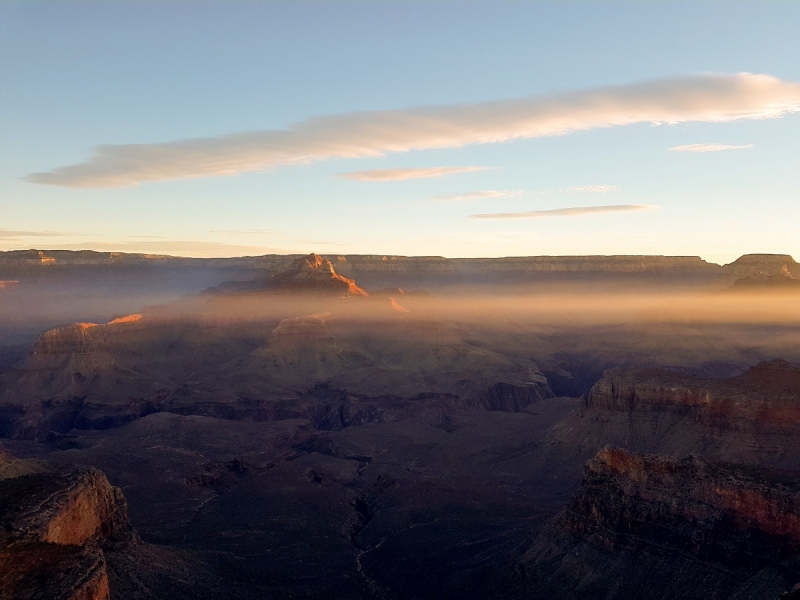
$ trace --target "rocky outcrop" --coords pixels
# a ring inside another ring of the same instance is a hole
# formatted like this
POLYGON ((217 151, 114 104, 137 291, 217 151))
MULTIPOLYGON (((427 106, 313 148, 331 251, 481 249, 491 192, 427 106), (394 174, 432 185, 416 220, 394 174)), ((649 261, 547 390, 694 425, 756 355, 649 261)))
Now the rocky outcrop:
POLYGON ((126 502, 120 490, 110 485, 103 472, 92 469, 81 471, 36 473, 0 480, 0 599, 106 600, 110 597, 108 571, 103 549, 110 544, 132 539, 134 534, 128 522, 126 502))
POLYGON ((615 448, 606 448, 587 464, 581 490, 566 511, 564 526, 567 531, 609 551, 654 554, 685 553, 702 560, 717 561, 734 568, 760 569, 794 555, 800 550, 800 484, 796 473, 710 462, 694 457, 678 459, 653 455, 639 455, 615 448))
POLYGON ((554 447, 577 449, 578 455, 587 458, 608 444, 638 452, 664 454, 679 457, 697 454, 716 460, 800 470, 800 448, 795 441, 800 419, 800 368, 778 359, 756 365, 742 375, 721 379, 689 375, 674 370, 650 368, 618 368, 607 370, 587 395, 583 406, 555 429, 551 437, 554 447))
POLYGON ((523 564, 540 588, 529 597, 606 599, 617 598, 755 599, 776 597, 800 580, 800 483, 795 472, 713 462, 694 457, 679 459, 653 455, 640 455, 608 447, 587 463, 581 489, 565 509, 537 539, 523 564))
POLYGON ((269 282, 269 288, 276 290, 298 292, 327 293, 355 296, 365 296, 369 295, 352 280, 337 274, 331 261, 313 253, 307 256, 297 259, 289 268, 272 276, 269 282))
POLYGON ((90 339, 90 330, 98 325, 94 323, 77 323, 49 330, 42 334, 32 350, 32 356, 40 356, 77 353, 84 353, 92 350, 90 339))
POLYGON ((589 409, 622 412, 670 412, 690 416, 692 421, 711 428, 744 431, 794 431, 800 422, 800 369, 780 359, 758 364, 741 376, 725 379, 704 379, 658 369, 610 369, 589 393, 586 404, 589 409))

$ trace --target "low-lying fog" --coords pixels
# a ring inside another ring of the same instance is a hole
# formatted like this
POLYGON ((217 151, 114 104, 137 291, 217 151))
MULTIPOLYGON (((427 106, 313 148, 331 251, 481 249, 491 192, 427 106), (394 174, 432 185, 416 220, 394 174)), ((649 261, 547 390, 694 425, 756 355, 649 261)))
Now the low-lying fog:
POLYGON ((469 290, 454 288, 432 294, 386 290, 366 299, 259 293, 235 295, 203 293, 187 295, 184 289, 152 289, 145 286, 85 287, 34 283, 0 289, 0 332, 3 336, 0 365, 5 370, 21 359, 40 332, 58 325, 82 321, 104 323, 123 314, 139 312, 153 322, 196 319, 211 325, 257 321, 277 324, 281 319, 321 313, 326 323, 334 325, 337 336, 355 327, 363 335, 382 336, 380 322, 405 323, 409 331, 423 327, 426 322, 437 322, 459 330, 459 337, 469 343, 532 358, 550 369, 586 370, 588 379, 599 376, 605 367, 652 364, 699 370, 706 374, 726 376, 740 371, 759 361, 777 357, 800 361, 800 303, 795 293, 735 293, 728 291, 692 291, 669 289, 598 289, 591 285, 573 285, 523 291, 501 286, 469 290))

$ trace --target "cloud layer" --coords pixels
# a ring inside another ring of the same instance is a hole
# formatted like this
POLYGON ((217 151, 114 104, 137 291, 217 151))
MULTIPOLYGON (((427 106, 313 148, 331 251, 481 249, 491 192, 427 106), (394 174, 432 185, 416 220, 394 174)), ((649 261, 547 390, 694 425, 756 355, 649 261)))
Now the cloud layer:
POLYGON ((51 237, 68 235, 60 232, 46 231, 28 231, 10 230, 0 229, 0 239, 4 240, 31 237, 51 237))
POLYGON ((329 159, 376 157, 389 153, 503 142, 516 139, 566 134, 575 131, 640 123, 724 122, 740 119, 769 118, 800 111, 800 86, 768 75, 740 74, 701 74, 525 98, 464 105, 418 107, 411 109, 352 113, 312 118, 295 124, 284 130, 269 130, 151 144, 102 145, 87 162, 29 175, 26 180, 34 183, 83 188, 125 186, 148 181, 227 175, 329 159))
POLYGON ((612 192, 619 191, 619 187, 615 185, 588 185, 584 186, 573 186, 568 188, 564 191, 571 192, 578 192, 601 193, 607 193, 612 192))
POLYGON ((625 205, 615 205, 561 208, 562 209, 538 210, 521 212, 491 213, 470 215, 470 218, 481 219, 508 219, 531 218, 566 217, 581 216, 591 214, 605 213, 628 212, 651 209, 654 206, 646 205, 635 205, 627 204, 625 205))
POLYGON ((198 257, 226 257, 259 256, 266 254, 286 254, 291 252, 284 248, 278 248, 263 246, 229 244, 221 242, 202 240, 173 240, 166 239, 158 241, 94 241, 60 245, 60 249, 135 252, 164 255, 198 257))
POLYGON ((423 178, 437 178, 448 175, 486 170, 486 167, 470 166, 464 167, 441 167, 419 168, 401 168, 379 169, 346 173, 338 175, 340 177, 350 179, 366 181, 392 181, 423 178))
POLYGON ((477 200, 480 199, 506 197, 517 196, 522 194, 524 190, 477 190, 460 193, 439 195, 435 198, 439 200, 450 201, 477 200))
POLYGON ((672 151, 701 153, 708 152, 716 152, 720 151, 744 149, 752 148, 753 144, 743 145, 730 145, 715 143, 711 143, 709 144, 693 144, 677 146, 669 149, 672 151))

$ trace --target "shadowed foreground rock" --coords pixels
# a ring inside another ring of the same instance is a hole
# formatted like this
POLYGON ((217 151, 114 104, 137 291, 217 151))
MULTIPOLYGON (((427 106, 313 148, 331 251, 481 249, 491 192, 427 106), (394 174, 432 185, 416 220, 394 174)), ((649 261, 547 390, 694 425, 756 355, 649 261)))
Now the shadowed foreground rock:
POLYGON ((619 446, 638 452, 684 457, 693 454, 721 461, 794 469, 800 467, 800 447, 797 443, 797 430, 800 425, 800 368, 784 360, 775 359, 752 367, 741 375, 722 379, 693 376, 673 370, 650 368, 610 368, 590 391, 583 407, 558 429, 556 437, 565 447, 579 447, 590 456, 607 445, 619 446))
POLYGON ((520 569, 531 581, 532 592, 518 597, 543 598, 673 598, 774 599, 800 581, 800 479, 796 472, 711 462, 693 457, 682 459, 633 454, 624 450, 606 448, 587 464, 581 489, 566 508, 538 537, 520 569))
POLYGON ((126 503, 119 489, 111 486, 102 471, 92 470, 57 473, 36 473, 0 480, 0 597, 4 599, 101 600, 109 598, 108 568, 101 546, 128 538, 134 534, 128 522, 126 503))

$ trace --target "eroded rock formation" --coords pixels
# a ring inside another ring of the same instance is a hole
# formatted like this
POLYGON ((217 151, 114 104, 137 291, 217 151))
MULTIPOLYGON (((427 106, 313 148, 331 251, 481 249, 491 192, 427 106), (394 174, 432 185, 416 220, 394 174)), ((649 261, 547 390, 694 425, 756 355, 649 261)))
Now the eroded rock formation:
POLYGON ((269 282, 269 287, 275 289, 296 292, 336 293, 344 295, 365 296, 369 295, 352 280, 337 274, 331 261, 313 253, 307 256, 297 259, 289 268, 272 276, 269 282))
POLYGON ((642 452, 664 453, 679 457, 695 454, 733 462, 746 462, 781 467, 800 466, 800 450, 795 441, 797 428, 800 424, 800 369, 782 359, 757 364, 742 375, 721 379, 698 377, 670 370, 649 368, 609 369, 591 390, 582 409, 560 427, 554 436, 564 444, 574 445, 591 454, 609 443, 642 452))
POLYGON ((104 545, 132 538, 134 534, 128 522, 126 502, 120 490, 110 485, 103 472, 92 469, 80 471, 35 473, 0 480, 0 597, 5 599, 106 600, 110 597, 108 571, 103 549, 104 545))
POLYGON ((606 599, 615 598, 727 598, 748 599, 775 598, 800 580, 800 481, 795 472, 713 462, 694 457, 681 459, 652 455, 640 455, 608 447, 587 463, 581 488, 567 507, 537 539, 524 564, 540 588, 529 597, 606 599))

